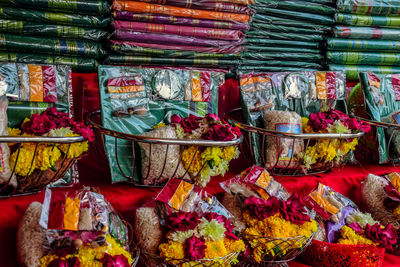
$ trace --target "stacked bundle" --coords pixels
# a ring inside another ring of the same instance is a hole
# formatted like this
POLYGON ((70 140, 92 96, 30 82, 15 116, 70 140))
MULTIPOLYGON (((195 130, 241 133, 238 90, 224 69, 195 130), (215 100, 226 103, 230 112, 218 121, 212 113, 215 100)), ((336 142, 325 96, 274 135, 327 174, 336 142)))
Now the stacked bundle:
POLYGON ((321 41, 323 40, 324 32, 329 30, 334 21, 332 17, 334 13, 334 8, 330 6, 333 0, 304 0, 300 1, 294 0, 257 0, 253 6, 256 12, 252 19, 250 30, 246 34, 246 50, 243 54, 243 64, 240 68, 245 71, 251 70, 266 71, 284 71, 313 70, 322 69, 322 64, 321 41))
POLYGON ((334 37, 328 39, 328 49, 327 56, 330 64, 329 67, 332 70, 339 70, 346 71, 348 79, 354 80, 358 79, 357 72, 370 71, 378 73, 400 73, 400 1, 378 0, 362 0, 357 1, 349 0, 338 0, 337 4, 339 13, 335 15, 337 24, 333 32, 334 37))
POLYGON ((249 28, 248 24, 252 10, 247 6, 251 0, 236 0, 228 2, 224 0, 199 0, 195 1, 179 0, 152 0, 139 2, 120 0, 114 0, 113 7, 113 16, 115 20, 113 24, 114 31, 110 39, 110 48, 116 54, 108 55, 108 63, 115 64, 140 65, 187 65, 229 67, 238 65, 244 37, 243 31, 249 28))
POLYGON ((106 0, 59 0, 55 1, 47 0, 0 0, 0 24, 0 62, 15 62, 45 64, 61 64, 70 65, 75 69, 83 71, 96 69, 97 59, 104 57, 105 51, 100 41, 107 36, 106 28, 110 19, 106 17, 110 9, 106 0))

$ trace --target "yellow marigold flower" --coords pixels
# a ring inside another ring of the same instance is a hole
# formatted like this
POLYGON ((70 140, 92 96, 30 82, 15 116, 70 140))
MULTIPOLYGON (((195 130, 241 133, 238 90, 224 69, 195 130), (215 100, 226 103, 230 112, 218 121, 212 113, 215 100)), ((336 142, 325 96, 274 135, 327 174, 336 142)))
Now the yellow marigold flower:
POLYGON ((152 129, 156 129, 166 127, 166 124, 164 122, 160 122, 160 123, 152 127, 154 128, 152 129))
POLYGON ((313 133, 313 130, 311 126, 308 126, 308 123, 309 119, 305 117, 302 117, 302 123, 303 133, 313 133))
POLYGON ((40 262, 39 267, 46 267, 50 264, 49 263, 58 258, 58 256, 50 254, 43 256, 40 260, 40 262))
POLYGON ((199 148, 196 153, 196 148, 195 146, 191 146, 183 151, 182 156, 182 161, 184 165, 184 166, 187 170, 189 168, 189 173, 193 174, 197 174, 200 170, 202 167, 201 152, 199 148), (197 153, 196 154, 196 155, 193 154, 197 153), (190 169, 189 166, 189 164, 190 165, 190 169))
POLYGON ((207 147, 205 151, 201 154, 201 157, 203 162, 205 161, 207 162, 213 160, 215 165, 219 165, 220 162, 223 156, 223 152, 221 147, 207 147))
POLYGON ((21 135, 21 130, 17 128, 8 128, 8 135, 11 136, 17 136, 21 135))
POLYGON ((60 158, 61 154, 60 150, 57 147, 53 146, 43 145, 39 145, 36 156, 35 160, 36 162, 36 168, 40 168, 39 169, 44 171, 54 166, 56 161, 60 158))
MULTIPOLYGON (((89 146, 87 141, 83 141, 85 142, 80 142, 69 144, 63 144, 59 145, 60 150, 65 154, 68 151, 67 159, 68 158, 70 159, 78 157, 88 150, 89 146), (68 148, 69 146, 69 150, 68 148)), ((78 134, 71 133, 69 134, 65 135, 68 137, 80 136, 78 134)))
POLYGON ((228 254, 224 244, 224 241, 222 240, 218 240, 220 241, 210 241, 205 243, 206 247, 205 252, 205 259, 212 259, 225 256, 228 254))
POLYGON ((19 156, 17 150, 11 154, 10 159, 10 165, 11 169, 14 168, 15 162, 16 164, 17 163, 15 167, 15 173, 18 175, 23 176, 30 175, 36 168, 36 160, 34 160, 35 145, 31 146, 26 145, 28 146, 22 146, 20 149, 19 156), (17 154, 18 155, 18 159, 16 163, 17 158, 17 154))
POLYGON ((236 240, 231 239, 227 238, 226 238, 223 240, 228 254, 235 252, 240 252, 245 250, 245 244, 242 239, 236 240))
POLYGON ((223 150, 222 158, 225 159, 226 159, 230 160, 234 158, 237 150, 235 149, 238 147, 234 146, 227 146, 229 147, 224 147, 223 150))
POLYGON ((351 228, 347 226, 343 226, 341 229, 341 237, 338 241, 339 244, 356 245, 364 245, 362 244, 378 246, 379 244, 372 241, 358 234, 351 228))
POLYGON ((167 259, 184 259, 184 251, 183 246, 181 243, 169 240, 168 243, 166 243, 160 244, 159 248, 160 252, 160 256, 167 259))

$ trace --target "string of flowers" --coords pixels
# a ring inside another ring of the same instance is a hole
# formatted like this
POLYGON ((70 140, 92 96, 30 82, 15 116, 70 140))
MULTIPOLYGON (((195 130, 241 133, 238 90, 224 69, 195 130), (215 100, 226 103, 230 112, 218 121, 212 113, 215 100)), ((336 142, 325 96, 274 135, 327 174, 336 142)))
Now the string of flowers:
MULTIPOLYGON (((359 121, 355 118, 351 118, 346 114, 334 109, 324 112, 312 113, 308 118, 302 117, 302 123, 303 133, 345 133, 368 132, 372 129, 369 124, 363 121, 359 121)), ((333 162, 337 164, 344 160, 344 159, 350 151, 353 151, 358 144, 358 138, 353 138, 355 139, 346 140, 342 142, 338 139, 321 139, 319 143, 314 144, 307 147, 306 151, 298 154, 298 157, 304 159, 303 163, 308 170, 314 164, 322 160, 324 162, 333 162)))
POLYGON ((87 141, 73 143, 71 144, 39 144, 35 153, 36 144, 30 143, 23 143, 18 153, 18 149, 13 149, 16 144, 9 144, 13 152, 10 156, 10 164, 13 168, 15 164, 15 174, 22 176, 30 175, 37 169, 44 171, 51 169, 55 170, 56 162, 61 159, 66 154, 66 159, 72 159, 78 157, 88 150, 88 141, 94 141, 94 134, 90 128, 85 126, 83 122, 77 122, 70 118, 67 113, 61 112, 54 107, 46 109, 42 114, 33 114, 30 118, 26 118, 22 124, 21 129, 13 128, 8 128, 9 136, 39 136, 62 137, 66 137, 83 136, 87 141))

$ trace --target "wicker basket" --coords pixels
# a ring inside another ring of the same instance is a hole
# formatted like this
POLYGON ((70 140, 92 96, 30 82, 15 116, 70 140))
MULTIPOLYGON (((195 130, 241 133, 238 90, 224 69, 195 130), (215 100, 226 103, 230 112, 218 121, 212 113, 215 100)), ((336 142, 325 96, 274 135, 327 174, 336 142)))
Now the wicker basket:
POLYGON ((10 166, 12 172, 8 181, 0 186, 0 197, 7 197, 15 195, 19 195, 30 194, 38 192, 45 188, 48 185, 62 178, 75 162, 80 159, 83 155, 72 159, 66 157, 72 144, 85 141, 82 136, 74 137, 27 137, 5 136, 0 136, 0 143, 12 143, 12 153, 17 153, 15 162, 13 166, 10 166), (23 143, 31 143, 35 144, 34 156, 29 164, 31 169, 37 155, 39 144, 48 144, 54 146, 61 144, 68 144, 68 148, 55 163, 55 166, 44 171, 37 169, 30 174, 26 176, 15 175, 15 169, 20 159, 20 153, 23 143), (18 184, 16 188, 10 184, 11 180, 14 174, 16 177, 18 184))

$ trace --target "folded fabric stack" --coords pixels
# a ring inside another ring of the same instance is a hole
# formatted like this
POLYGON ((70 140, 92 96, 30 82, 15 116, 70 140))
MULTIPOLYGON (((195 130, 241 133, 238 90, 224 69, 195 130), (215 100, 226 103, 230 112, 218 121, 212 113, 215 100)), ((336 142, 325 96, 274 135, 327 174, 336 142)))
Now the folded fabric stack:
POLYGON ((315 70, 322 69, 323 55, 322 51, 323 47, 322 43, 325 33, 329 31, 334 21, 333 16, 335 11, 332 5, 333 0, 256 0, 252 7, 256 12, 252 19, 250 29, 246 34, 246 38, 245 51, 242 56, 243 60, 240 69, 244 71, 254 70, 263 71, 284 71, 315 70))
POLYGON ((347 78, 351 80, 358 80, 358 72, 371 71, 378 73, 400 73, 400 1, 384 0, 338 0, 337 5, 338 12, 335 17, 337 24, 334 29, 332 38, 328 38, 328 50, 327 55, 330 70, 339 70, 346 71, 347 78))
POLYGON ((238 66, 244 38, 244 31, 248 29, 250 17, 252 10, 247 6, 251 0, 199 0, 192 1, 182 0, 148 0, 141 2, 118 0, 113 1, 113 16, 115 20, 112 24, 114 30, 110 38, 110 49, 114 52, 107 57, 107 63, 112 64, 139 65, 203 66, 212 67, 233 67, 238 66))
POLYGON ((14 62, 44 64, 60 64, 71 65, 73 69, 81 71, 90 71, 96 69, 97 61, 105 56, 105 50, 100 40, 107 38, 107 32, 106 28, 110 22, 108 15, 110 11, 110 7, 106 0, 23 0, 0 0, 0 62, 14 62))

